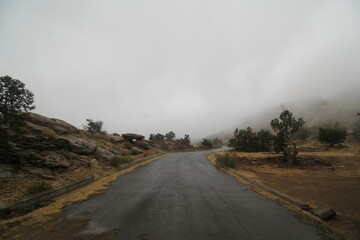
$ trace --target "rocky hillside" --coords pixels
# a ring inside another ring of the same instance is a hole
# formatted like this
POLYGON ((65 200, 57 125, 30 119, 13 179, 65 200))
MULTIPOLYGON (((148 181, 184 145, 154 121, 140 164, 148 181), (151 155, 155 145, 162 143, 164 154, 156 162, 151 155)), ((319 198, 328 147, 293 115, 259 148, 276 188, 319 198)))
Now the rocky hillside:
POLYGON ((2 156, 0 156, 0 185, 5 179, 33 177, 50 180, 61 178, 61 173, 70 172, 76 172, 75 169, 91 168, 101 166, 110 166, 110 162, 113 156, 117 155, 124 156, 130 155, 134 158, 139 158, 157 153, 158 151, 151 142, 145 140, 143 136, 135 134, 122 134, 122 136, 115 134, 111 135, 105 134, 93 134, 80 130, 66 122, 58 119, 49 118, 35 113, 30 113, 26 119, 24 127, 21 127, 22 134, 16 138, 17 140, 11 143, 13 151, 17 159, 16 163, 10 162, 2 156))

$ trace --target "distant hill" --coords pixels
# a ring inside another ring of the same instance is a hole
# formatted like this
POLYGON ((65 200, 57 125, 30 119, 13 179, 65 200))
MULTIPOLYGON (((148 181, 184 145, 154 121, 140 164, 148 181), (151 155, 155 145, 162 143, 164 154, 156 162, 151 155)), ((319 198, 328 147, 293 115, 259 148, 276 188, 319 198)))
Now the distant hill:
MULTIPOLYGON (((301 117, 306 121, 306 125, 313 128, 322 126, 325 127, 332 127, 337 122, 339 122, 341 126, 351 129, 356 120, 358 120, 357 112, 360 112, 360 85, 345 91, 333 98, 329 99, 324 99, 320 98, 314 99, 308 99, 301 101, 288 103, 284 103, 285 108, 289 109, 297 117, 301 117)), ((263 111, 255 115, 247 117, 238 124, 221 132, 210 135, 208 138, 220 138, 226 141, 233 135, 235 128, 241 129, 250 126, 255 130, 266 129, 270 129, 270 121, 274 118, 278 116, 281 111, 281 106, 279 105, 263 111)))

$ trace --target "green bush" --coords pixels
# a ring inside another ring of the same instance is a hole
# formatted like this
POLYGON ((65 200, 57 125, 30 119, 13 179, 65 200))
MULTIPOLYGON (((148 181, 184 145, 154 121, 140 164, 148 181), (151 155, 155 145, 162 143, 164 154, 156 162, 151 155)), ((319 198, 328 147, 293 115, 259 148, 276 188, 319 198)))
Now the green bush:
POLYGON ((336 128, 319 128, 319 130, 318 141, 321 143, 333 145, 335 144, 339 144, 345 141, 346 137, 346 129, 344 128, 334 127, 336 128))
POLYGON ((47 190, 52 189, 52 186, 50 184, 43 182, 38 182, 34 184, 27 188, 27 192, 26 190, 25 195, 29 195, 41 192, 47 190))
POLYGON ((132 148, 131 151, 131 155, 136 155, 140 153, 140 151, 135 148, 132 148))
POLYGON ((132 158, 128 156, 114 156, 112 157, 110 162, 111 166, 115 167, 119 167, 121 164, 130 163, 132 160, 132 158))
POLYGON ((269 151, 270 146, 272 145, 273 139, 274 138, 272 134, 267 130, 262 130, 258 132, 254 132, 252 128, 248 126, 248 128, 240 130, 238 129, 235 130, 234 135, 229 141, 228 146, 233 148, 233 149, 237 151, 248 152, 262 152, 269 151))
POLYGON ((232 154, 226 153, 225 155, 221 155, 217 154, 215 156, 217 165, 222 167, 229 168, 234 168, 236 164, 235 160, 235 156, 232 154))

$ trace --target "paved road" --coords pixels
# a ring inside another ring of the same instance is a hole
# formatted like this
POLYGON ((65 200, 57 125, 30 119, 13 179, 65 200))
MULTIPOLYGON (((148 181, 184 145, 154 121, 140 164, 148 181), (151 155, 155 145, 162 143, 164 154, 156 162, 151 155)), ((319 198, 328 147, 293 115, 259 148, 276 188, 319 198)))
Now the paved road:
POLYGON ((301 222, 294 213, 272 201, 250 190, 244 189, 244 185, 237 182, 230 176, 211 165, 205 157, 210 152, 190 152, 188 153, 179 153, 157 160, 130 173, 124 175, 114 182, 104 195, 95 196, 86 201, 74 204, 65 209, 65 214, 71 218, 80 216, 91 218, 90 226, 85 232, 92 233, 99 233, 114 228, 118 228, 117 239, 131 240, 182 239, 190 240, 215 239, 239 239, 250 240, 254 239, 279 240, 284 239, 289 240, 302 239, 307 240, 322 239, 319 229, 301 222), (97 210, 89 216, 88 211, 97 210))

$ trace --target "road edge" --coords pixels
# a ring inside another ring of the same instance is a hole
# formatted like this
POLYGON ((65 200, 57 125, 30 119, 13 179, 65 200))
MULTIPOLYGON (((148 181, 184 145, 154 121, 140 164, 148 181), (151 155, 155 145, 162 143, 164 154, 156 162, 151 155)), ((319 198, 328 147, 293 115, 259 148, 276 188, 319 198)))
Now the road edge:
POLYGON ((309 205, 301 201, 281 193, 240 173, 239 173, 233 169, 227 169, 218 165, 215 158, 216 153, 210 153, 205 156, 209 162, 217 168, 225 172, 231 176, 237 181, 247 186, 246 189, 252 190, 265 197, 278 203, 289 210, 294 212, 298 214, 305 223, 309 223, 322 228, 326 235, 326 237, 329 237, 334 240, 345 240, 345 237, 338 233, 333 229, 324 221, 318 217, 312 214, 306 210, 309 205), (305 209, 301 208, 302 205, 305 209))
POLYGON ((137 168, 148 164, 158 159, 166 157, 171 155, 174 153, 165 153, 162 155, 154 157, 130 167, 101 178, 97 179, 93 182, 85 186, 63 195, 57 198, 53 202, 46 206, 41 208, 36 209, 28 214, 13 218, 0 221, 0 232, 7 234, 5 235, 0 235, 0 236, 5 237, 11 236, 15 237, 21 237, 16 234, 17 227, 26 226, 49 221, 55 218, 56 215, 60 214, 63 208, 73 203, 86 200, 93 195, 102 194, 109 188, 111 183, 116 180, 121 176, 125 174, 133 171, 137 168))

